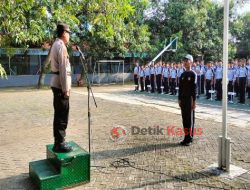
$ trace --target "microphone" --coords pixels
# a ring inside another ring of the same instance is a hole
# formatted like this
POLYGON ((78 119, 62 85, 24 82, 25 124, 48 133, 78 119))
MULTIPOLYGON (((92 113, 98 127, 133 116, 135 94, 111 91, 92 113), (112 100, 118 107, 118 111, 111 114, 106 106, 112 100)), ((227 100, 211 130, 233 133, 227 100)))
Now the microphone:
POLYGON ((77 45, 76 44, 76 49, 81 55, 84 60, 85 60, 84 54, 82 52, 79 46, 77 45))

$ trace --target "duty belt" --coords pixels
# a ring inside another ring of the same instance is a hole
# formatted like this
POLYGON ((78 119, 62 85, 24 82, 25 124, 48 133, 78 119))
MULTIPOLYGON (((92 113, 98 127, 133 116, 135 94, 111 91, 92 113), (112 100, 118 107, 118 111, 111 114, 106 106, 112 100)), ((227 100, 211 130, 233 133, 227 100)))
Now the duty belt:
MULTIPOLYGON (((57 72, 51 72, 51 74, 59 75, 59 71, 57 72)), ((66 72, 68 73, 66 74, 70 76, 71 74, 71 72, 66 72)))
POLYGON ((59 75, 59 71, 57 72, 50 72, 53 74, 59 75))

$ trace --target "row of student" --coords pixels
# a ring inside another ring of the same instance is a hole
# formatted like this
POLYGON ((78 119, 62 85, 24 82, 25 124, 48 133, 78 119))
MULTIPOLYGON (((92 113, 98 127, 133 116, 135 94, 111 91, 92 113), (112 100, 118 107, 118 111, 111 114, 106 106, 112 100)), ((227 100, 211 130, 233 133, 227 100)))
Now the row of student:
MULTIPOLYGON (((135 91, 140 89, 138 84, 140 81, 141 91, 147 91, 151 90, 152 93, 154 93, 156 89, 158 93, 161 93, 161 87, 164 86, 163 93, 171 93, 171 95, 176 95, 176 89, 179 85, 179 79, 181 75, 185 70, 182 63, 166 63, 158 62, 156 65, 148 64, 140 66, 137 62, 134 71, 134 79, 136 87, 135 91), (150 85, 150 90, 148 87, 150 85)), ((222 61, 214 62, 210 61, 205 65, 203 61, 195 61, 192 66, 192 70, 196 73, 197 77, 197 83, 198 97, 202 94, 204 94, 206 88, 206 96, 208 100, 211 96, 211 93, 208 92, 211 90, 216 90, 216 100, 222 100, 222 87, 223 69, 223 65, 222 61)), ((248 92, 248 96, 250 99, 250 60, 241 59, 241 60, 236 59, 229 62, 228 73, 228 92, 235 92, 237 97, 239 97, 239 103, 245 103, 245 99, 246 91, 248 92)), ((229 100, 232 98, 229 96, 229 100)))
POLYGON ((144 66, 139 66, 138 62, 137 64, 136 62, 136 66, 134 70, 134 79, 136 87, 136 90, 140 90, 138 88, 138 81, 140 81, 141 91, 144 91, 144 79, 145 81, 145 91, 149 91, 148 86, 149 84, 151 88, 151 92, 154 93, 156 89, 157 93, 161 93, 161 86, 164 86, 164 92, 167 93, 171 92, 171 94, 176 94, 176 92, 175 88, 177 83, 180 76, 184 71, 183 65, 179 64, 173 64, 175 63, 169 64, 163 64, 160 62, 154 65, 152 65, 148 64, 144 66))
MULTIPOLYGON (((234 92, 236 93, 236 97, 239 97, 239 103, 245 103, 246 91, 248 95, 248 98, 250 98, 250 60, 240 59, 242 60, 233 60, 229 62, 228 69, 228 91, 230 92, 234 92)), ((205 74, 206 82, 206 92, 207 98, 210 98, 211 94, 209 92, 210 88, 216 90, 217 98, 217 100, 221 100, 222 96, 222 86, 223 70, 223 66, 221 61, 217 64, 213 62, 209 62, 207 65, 205 74)), ((229 96, 229 100, 231 100, 232 96, 229 96)))

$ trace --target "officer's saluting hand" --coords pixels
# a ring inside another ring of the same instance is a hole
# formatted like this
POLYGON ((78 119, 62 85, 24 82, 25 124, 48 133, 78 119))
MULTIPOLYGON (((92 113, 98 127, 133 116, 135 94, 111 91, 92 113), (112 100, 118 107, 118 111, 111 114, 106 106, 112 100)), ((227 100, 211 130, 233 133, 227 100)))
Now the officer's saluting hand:
POLYGON ((179 92, 178 101, 179 99, 179 105, 181 109, 181 111, 185 136, 184 140, 180 143, 181 145, 190 146, 193 141, 194 126, 195 116, 196 101, 197 85, 197 76, 195 72, 191 70, 192 62, 193 64, 193 59, 192 55, 187 54, 184 59, 184 66, 186 70, 182 73, 180 77, 179 92))

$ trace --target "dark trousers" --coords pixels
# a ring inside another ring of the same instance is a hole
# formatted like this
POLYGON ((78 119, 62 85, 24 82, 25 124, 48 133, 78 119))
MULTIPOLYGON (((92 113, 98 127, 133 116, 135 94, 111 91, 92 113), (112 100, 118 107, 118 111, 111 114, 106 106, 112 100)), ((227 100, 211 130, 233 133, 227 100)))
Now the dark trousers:
POLYGON ((65 98, 63 93, 61 89, 56 88, 52 87, 53 94, 54 98, 53 100, 54 112, 53 133, 54 134, 55 144, 64 142, 66 134, 67 124, 68 126, 69 108, 69 98, 65 98))
POLYGON ((239 93, 240 103, 245 103, 245 91, 246 81, 246 77, 239 77, 239 93))
POLYGON ((206 95, 207 99, 211 98, 211 93, 210 95, 209 90, 213 90, 211 88, 211 80, 207 79, 206 80, 206 95))
POLYGON ((164 77, 164 91, 165 93, 169 93, 169 87, 168 78, 166 77, 164 77))
POLYGON ((183 126, 185 134, 185 138, 184 140, 188 142, 192 141, 193 137, 194 128, 195 118, 195 112, 196 111, 192 110, 192 99, 191 97, 187 97, 183 99, 181 99, 181 110, 183 126))
POLYGON ((215 86, 217 93, 216 92, 217 97, 217 100, 222 100, 222 79, 216 79, 216 88, 215 86))
POLYGON ((198 95, 202 94, 201 93, 201 76, 198 75, 197 78, 197 85, 198 95))
POLYGON ((134 88, 136 89, 134 90, 139 90, 139 86, 137 85, 139 85, 138 80, 138 75, 134 75, 134 84, 138 86, 134 88))
POLYGON ((148 93, 149 88, 148 90, 148 85, 150 85, 150 77, 148 76, 146 76, 145 81, 145 88, 148 93))
POLYGON ((144 91, 144 77, 140 77, 140 81, 141 91, 144 91))
POLYGON ((171 94, 176 95, 176 88, 175 90, 176 86, 176 78, 171 78, 171 94))
POLYGON ((236 97, 239 97, 239 85, 237 81, 236 80, 234 84, 234 88, 236 95, 236 97))
POLYGON ((248 99, 250 99, 250 87, 249 86, 247 87, 248 99))
MULTIPOLYGON (((229 81, 228 84, 228 92, 233 92, 233 81, 229 81)), ((232 96, 230 95, 228 95, 228 100, 231 101, 232 101, 232 96)))
POLYGON ((201 94, 204 94, 204 84, 205 82, 204 75, 201 75, 201 94))
POLYGON ((176 87, 180 87, 179 86, 180 77, 177 77, 176 82, 176 87))
POLYGON ((154 93, 155 91, 155 75, 153 74, 151 74, 150 77, 151 88, 151 92, 154 93))
POLYGON ((156 77, 157 89, 158 93, 161 93, 161 82, 162 84, 161 79, 162 75, 160 74, 159 73, 156 77))

